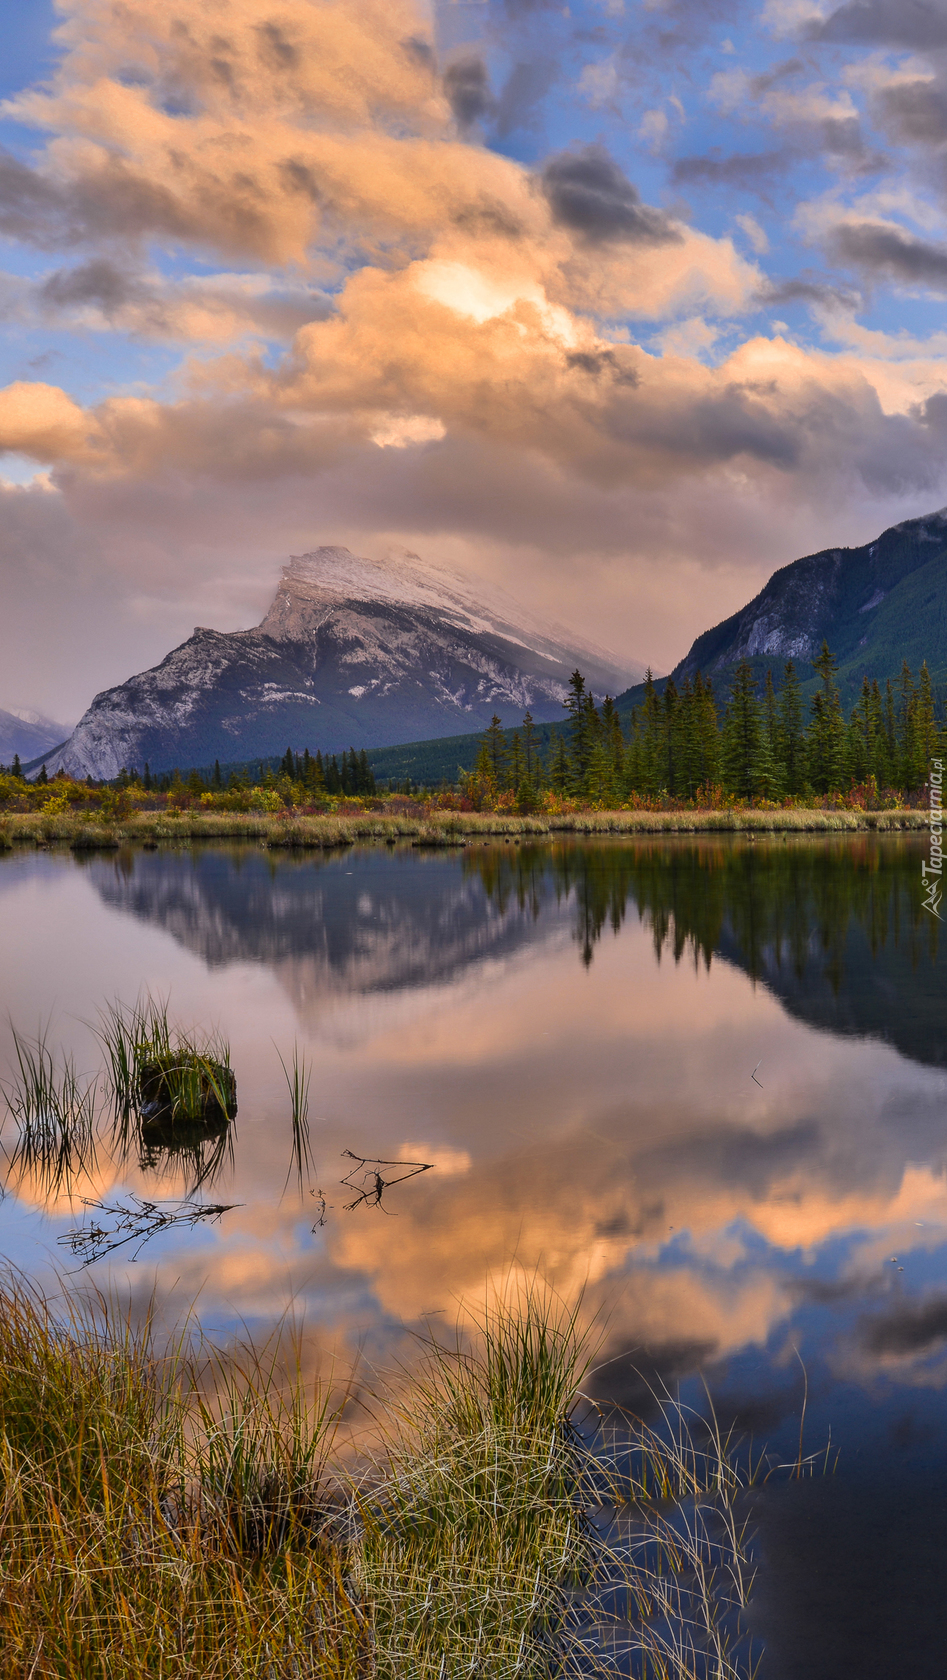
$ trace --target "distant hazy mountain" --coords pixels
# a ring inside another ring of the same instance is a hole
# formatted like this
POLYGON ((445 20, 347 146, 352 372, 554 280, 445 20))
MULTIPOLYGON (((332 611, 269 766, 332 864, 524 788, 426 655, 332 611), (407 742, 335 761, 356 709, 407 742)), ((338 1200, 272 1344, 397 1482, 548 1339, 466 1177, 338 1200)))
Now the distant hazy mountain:
POLYGON ((329 751, 385 745, 482 729, 497 712, 505 724, 519 722, 528 706, 539 721, 562 716, 562 700, 570 672, 578 665, 595 693, 616 692, 644 673, 640 663, 623 661, 556 626, 545 624, 509 597, 405 553, 383 564, 354 556, 345 548, 325 547, 290 560, 266 618, 252 630, 226 633, 201 628, 155 667, 96 697, 64 747, 46 760, 50 772, 60 767, 77 776, 113 777, 124 766, 158 770, 282 753, 287 745, 329 751))
POLYGON ((905 657, 915 673, 925 658, 933 677, 942 678, 947 666, 947 512, 946 508, 926 517, 902 522, 862 548, 833 548, 799 559, 775 572, 761 592, 742 610, 699 637, 672 674, 676 683, 698 669, 712 676, 743 659, 780 666, 788 659, 805 663, 817 655, 824 637, 839 661, 842 685, 849 690, 860 688, 863 675, 881 680, 897 674, 905 657))
POLYGON ((0 709, 0 763, 10 765, 17 754, 24 764, 64 742, 70 732, 69 727, 55 722, 32 710, 20 709, 9 711, 0 709))

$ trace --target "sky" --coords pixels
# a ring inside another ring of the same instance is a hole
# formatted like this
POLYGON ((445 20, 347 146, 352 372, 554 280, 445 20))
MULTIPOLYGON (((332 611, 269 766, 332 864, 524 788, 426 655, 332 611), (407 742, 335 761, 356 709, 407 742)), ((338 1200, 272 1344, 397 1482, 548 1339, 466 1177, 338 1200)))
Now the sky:
POLYGON ((820 548, 868 541, 887 525, 947 503, 947 0, 425 0, 0 0, 0 703, 74 722, 96 691, 156 662, 198 624, 233 630, 262 617, 287 554, 337 542, 381 560, 404 548, 502 584, 530 606, 625 655, 668 670, 701 631, 744 605, 777 566, 820 548))

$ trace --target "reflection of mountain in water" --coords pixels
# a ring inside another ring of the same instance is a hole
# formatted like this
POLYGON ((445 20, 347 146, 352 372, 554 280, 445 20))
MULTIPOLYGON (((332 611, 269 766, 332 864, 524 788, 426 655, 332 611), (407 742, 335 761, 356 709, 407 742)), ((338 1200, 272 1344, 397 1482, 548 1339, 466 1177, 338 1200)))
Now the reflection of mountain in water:
POLYGON ((936 925, 919 908, 923 839, 786 841, 778 837, 765 841, 619 841, 471 847, 457 856, 371 848, 341 855, 273 856, 238 847, 175 853, 131 853, 87 865, 106 903, 161 926, 211 965, 253 960, 281 969, 297 998, 406 990, 453 979, 481 960, 509 955, 537 935, 549 937, 571 920, 584 963, 607 928, 619 931, 630 904, 652 929, 656 954, 710 965, 716 954, 768 986, 789 1012, 814 1027, 840 1034, 877 1036, 922 1064, 947 1065, 943 1028, 947 959, 936 943, 936 925))
POLYGON ((756 842, 692 841, 615 843, 523 848, 515 854, 471 852, 469 865, 480 873, 493 902, 530 904, 548 887, 573 897, 578 911, 577 935, 587 964, 607 925, 619 929, 630 901, 651 927, 658 959, 666 953, 710 965, 714 954, 725 958, 768 986, 789 1012, 814 1027, 840 1034, 876 1037, 923 1064, 947 1066, 943 1011, 947 998, 947 956, 937 942, 937 924, 919 908, 924 838, 801 841, 776 838, 756 842))
POLYGON ((515 902, 499 904, 475 874, 462 871, 457 855, 390 851, 381 847, 354 853, 278 858, 241 847, 161 853, 125 852, 112 861, 97 858, 87 866, 105 903, 161 927, 212 966, 248 961, 306 970, 291 989, 344 995, 400 990, 449 980, 479 961, 506 956, 521 946, 531 930, 534 916, 515 902))

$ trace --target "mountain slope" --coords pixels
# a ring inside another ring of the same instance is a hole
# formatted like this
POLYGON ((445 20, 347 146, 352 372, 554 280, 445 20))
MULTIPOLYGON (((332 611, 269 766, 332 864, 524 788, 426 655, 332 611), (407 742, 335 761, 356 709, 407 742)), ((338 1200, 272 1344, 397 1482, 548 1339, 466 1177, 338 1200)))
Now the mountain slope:
POLYGON ((32 711, 11 712, 0 709, 0 763, 10 765, 17 754, 24 764, 64 742, 70 733, 68 728, 32 711))
POLYGON ((934 678, 942 677, 947 666, 947 509, 892 527, 870 544, 854 549, 830 549, 800 559, 776 571, 760 593, 739 612, 697 638, 672 675, 676 683, 700 670, 711 677, 744 659, 780 667, 790 657, 805 670, 826 638, 839 661, 840 682, 848 697, 860 688, 863 675, 881 680, 897 674, 905 657, 916 672, 925 658, 934 678))
POLYGON ((266 618, 253 630, 225 633, 201 628, 153 669, 96 696, 65 746, 45 759, 49 772, 61 767, 76 776, 113 777, 124 766, 159 770, 282 752, 287 745, 330 751, 383 745, 483 729, 495 710, 505 723, 519 722, 527 706, 538 720, 562 716, 562 699, 571 670, 579 665, 596 692, 617 691, 636 671, 555 627, 544 626, 509 598, 405 554, 385 565, 353 555, 344 548, 325 547, 290 560, 266 618))

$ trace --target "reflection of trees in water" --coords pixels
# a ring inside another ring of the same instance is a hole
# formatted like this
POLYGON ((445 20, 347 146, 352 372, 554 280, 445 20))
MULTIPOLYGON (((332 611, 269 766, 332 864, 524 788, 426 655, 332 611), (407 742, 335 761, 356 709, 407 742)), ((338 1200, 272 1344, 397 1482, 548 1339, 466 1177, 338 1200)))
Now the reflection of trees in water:
POLYGON ((873 957, 890 942, 909 947, 913 962, 937 957, 936 922, 921 912, 919 887, 921 852, 917 845, 889 845, 867 840, 838 847, 773 841, 736 844, 657 842, 541 845, 470 851, 464 867, 479 876, 489 897, 503 913, 514 901, 520 910, 538 916, 550 888, 558 901, 571 894, 577 906, 577 938, 587 965, 607 925, 617 932, 623 923, 629 900, 652 928, 657 958, 668 949, 678 962, 688 950, 708 967, 727 930, 739 945, 750 973, 758 978, 772 953, 801 975, 816 946, 830 965, 841 964, 850 923, 856 923, 866 934, 873 957))
POLYGON ((756 980, 764 980, 791 1010, 831 1030, 882 1035, 921 1060, 939 1062, 943 1054, 936 1019, 945 979, 935 920, 921 910, 920 865, 925 855, 923 839, 816 841, 774 839, 759 841, 693 841, 575 842, 467 851, 464 868, 478 875, 490 899, 501 907, 514 903, 537 917, 545 900, 571 898, 576 908, 576 939, 586 966, 607 927, 619 931, 630 904, 652 932, 656 957, 669 953, 677 963, 687 956, 709 970, 714 955, 727 957, 756 980))

